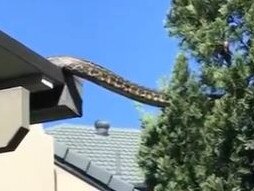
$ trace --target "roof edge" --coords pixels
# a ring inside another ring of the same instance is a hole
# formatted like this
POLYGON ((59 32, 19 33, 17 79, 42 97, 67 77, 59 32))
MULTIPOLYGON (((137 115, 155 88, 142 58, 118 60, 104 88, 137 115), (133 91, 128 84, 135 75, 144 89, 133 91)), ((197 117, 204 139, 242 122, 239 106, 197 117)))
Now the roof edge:
MULTIPOLYGON (((83 180, 97 188, 103 191, 133 191, 139 188, 116 177, 114 175, 102 168, 93 163, 89 158, 76 152, 75 151, 70 149, 65 145, 55 141, 54 143, 55 153, 55 164, 69 172, 82 180, 83 180)), ((139 185, 141 184, 137 184, 135 185, 139 185)))

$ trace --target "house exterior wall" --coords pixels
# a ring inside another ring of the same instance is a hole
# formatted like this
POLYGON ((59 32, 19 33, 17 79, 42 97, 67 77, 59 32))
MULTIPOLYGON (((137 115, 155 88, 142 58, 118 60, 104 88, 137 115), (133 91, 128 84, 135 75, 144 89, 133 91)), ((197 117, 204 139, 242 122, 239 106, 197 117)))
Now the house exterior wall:
POLYGON ((8 145, 9 142, 13 137, 20 127, 28 128, 29 124, 29 92, 25 89, 21 87, 14 87, 16 88, 5 89, 0 91, 0 118, 1 122, 0 133, 0 147, 4 147, 8 145))
POLYGON ((16 150, 12 152, 0 153, 0 190, 3 191, 54 191, 54 165, 53 144, 53 140, 51 136, 46 135, 41 127, 33 126, 35 127, 31 127, 30 131, 22 141, 16 150))
POLYGON ((82 180, 78 178, 66 171, 59 167, 56 167, 56 177, 57 187, 57 191, 71 191, 69 190, 78 191, 100 191, 96 188, 95 188, 82 180))
POLYGON ((12 152, 0 153, 0 191, 71 191, 69 190, 78 191, 100 191, 97 189, 66 171, 54 165, 53 137, 45 134, 41 126, 35 125, 30 126, 30 130, 26 136, 22 141, 16 150, 12 152))

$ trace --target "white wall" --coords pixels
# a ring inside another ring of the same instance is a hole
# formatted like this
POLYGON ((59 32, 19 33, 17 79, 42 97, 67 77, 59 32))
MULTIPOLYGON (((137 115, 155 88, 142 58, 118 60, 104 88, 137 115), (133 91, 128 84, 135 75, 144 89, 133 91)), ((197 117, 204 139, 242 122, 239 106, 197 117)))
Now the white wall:
POLYGON ((29 132, 15 151, 6 153, 0 153, 0 191, 100 191, 75 176, 64 170, 54 165, 53 137, 45 134, 42 128, 42 125, 32 125, 29 132), (54 184, 56 179, 56 185, 54 184))
POLYGON ((54 169, 53 146, 53 139, 49 136, 44 133, 41 127, 35 127, 31 127, 29 132, 15 151, 6 153, 0 153, 0 191, 54 191, 54 169))
POLYGON ((96 188, 95 188, 87 183, 78 178, 66 171, 59 167, 56 167, 57 183, 57 191, 100 191, 96 188))

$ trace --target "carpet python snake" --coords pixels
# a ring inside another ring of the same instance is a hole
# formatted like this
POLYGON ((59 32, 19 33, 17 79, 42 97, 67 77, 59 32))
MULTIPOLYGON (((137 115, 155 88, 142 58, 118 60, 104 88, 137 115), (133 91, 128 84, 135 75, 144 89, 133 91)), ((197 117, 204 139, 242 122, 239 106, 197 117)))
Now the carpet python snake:
POLYGON ((59 67, 63 68, 63 70, 79 77, 92 82, 109 90, 139 102, 158 107, 165 107, 169 104, 162 92, 158 92, 158 91, 147 88, 131 82, 103 67, 90 61, 73 57, 63 56, 57 56, 55 57, 48 57, 47 59, 55 65, 59 67))

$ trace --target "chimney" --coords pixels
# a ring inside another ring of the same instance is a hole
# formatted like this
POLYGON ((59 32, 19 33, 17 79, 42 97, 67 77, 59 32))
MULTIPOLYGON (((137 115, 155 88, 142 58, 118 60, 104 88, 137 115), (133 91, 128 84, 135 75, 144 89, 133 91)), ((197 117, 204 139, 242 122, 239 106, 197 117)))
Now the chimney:
POLYGON ((96 134, 104 136, 108 136, 108 131, 110 127, 110 125, 107 121, 97 120, 94 125, 96 130, 96 134))

